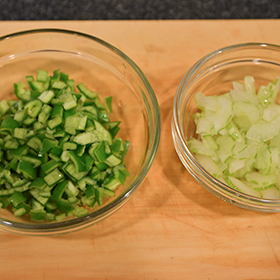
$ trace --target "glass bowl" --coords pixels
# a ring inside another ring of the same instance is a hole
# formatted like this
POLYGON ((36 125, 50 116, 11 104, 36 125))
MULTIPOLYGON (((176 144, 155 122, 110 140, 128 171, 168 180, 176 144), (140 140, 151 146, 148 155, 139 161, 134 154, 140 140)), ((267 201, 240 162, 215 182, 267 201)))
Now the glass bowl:
POLYGON ((57 222, 32 222, 27 217, 15 218, 11 211, 0 209, 0 228, 10 232, 29 235, 57 235, 76 231, 95 224, 108 217, 121 208, 135 192, 146 176, 154 160, 159 144, 161 127, 159 106, 155 95, 146 77, 134 62, 118 49, 104 41, 92 36, 69 30, 49 29, 37 29, 11 34, 0 38, 0 77, 1 99, 15 99, 13 92, 13 83, 18 82, 25 82, 25 75, 36 75, 37 69, 47 70, 51 74, 56 68, 68 74, 77 83, 83 82, 90 89, 98 92, 102 101, 105 96, 113 96, 113 112, 110 116, 111 120, 121 121, 120 130, 117 137, 130 141, 130 147, 125 159, 126 167, 131 174, 127 179, 124 186, 117 187, 115 197, 105 200, 102 206, 94 208, 88 215, 77 218, 71 218, 57 222))
POLYGON ((184 76, 177 90, 174 102, 172 124, 172 133, 174 145, 177 153, 182 163, 192 176, 204 187, 213 194, 225 201, 246 209, 269 212, 280 212, 280 200, 259 198, 242 193, 228 186, 211 175, 200 165, 191 152, 188 142, 191 137, 195 134, 195 124, 193 118, 194 113, 198 110, 194 100, 194 96, 198 90, 207 96, 212 95, 218 95, 226 93, 232 88, 232 81, 243 81, 246 75, 254 76, 256 87, 257 88, 261 85, 265 85, 274 80, 280 73, 280 46, 262 43, 247 43, 243 44, 230 46, 217 50, 207 55, 194 64, 188 72, 184 76))

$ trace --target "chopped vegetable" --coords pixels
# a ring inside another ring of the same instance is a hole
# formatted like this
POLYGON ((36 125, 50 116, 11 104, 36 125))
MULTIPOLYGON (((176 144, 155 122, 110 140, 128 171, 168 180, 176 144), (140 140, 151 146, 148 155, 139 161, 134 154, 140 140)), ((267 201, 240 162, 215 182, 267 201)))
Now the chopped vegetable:
POLYGON ((256 91, 254 78, 250 76, 246 76, 243 82, 233 82, 233 89, 228 93, 218 96, 206 96, 200 92, 196 93, 195 98, 196 105, 200 110, 194 115, 197 137, 189 139, 189 145, 191 150, 195 155, 199 163, 212 175, 224 183, 237 190, 252 196, 273 199, 280 199, 280 106, 278 103, 278 97, 280 85, 280 81, 278 77, 274 81, 262 86, 256 91))
POLYGON ((76 91, 74 80, 70 80, 68 75, 56 69, 51 77, 46 70, 38 70, 35 77, 26 75, 26 83, 14 83, 14 92, 18 100, 0 101, 0 205, 2 209, 8 208, 13 211, 15 216, 29 215, 31 220, 38 221, 60 221, 70 216, 80 217, 89 213, 87 209, 103 204, 104 197, 114 197, 114 191, 120 184, 124 185, 127 177, 130 175, 124 164, 124 159, 129 146, 129 141, 115 137, 119 129, 120 121, 111 121, 109 115, 112 111, 112 97, 108 96, 104 99, 105 105, 102 104, 96 91, 90 91, 83 82, 76 85, 78 92, 76 91))

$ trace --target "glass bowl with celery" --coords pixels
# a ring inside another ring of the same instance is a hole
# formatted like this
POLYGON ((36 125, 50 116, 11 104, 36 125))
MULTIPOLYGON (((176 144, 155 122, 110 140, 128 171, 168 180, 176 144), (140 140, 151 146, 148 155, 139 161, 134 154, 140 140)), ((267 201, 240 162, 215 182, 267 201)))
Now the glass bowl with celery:
POLYGON ((156 97, 148 81, 137 65, 118 49, 95 37, 73 31, 53 29, 32 30, 11 34, 0 38, 0 72, 1 76, 0 127, 0 181, 0 228, 13 233, 32 235, 46 235, 67 233, 82 229, 105 219, 123 206, 144 180, 152 164, 157 151, 160 135, 160 114, 156 97))
POLYGON ((172 131, 175 148, 183 164, 196 180, 209 191, 221 199, 243 208, 260 211, 273 212, 280 211, 280 107, 279 99, 280 79, 280 46, 261 43, 246 43, 248 44, 235 45, 214 51, 201 59, 186 73, 178 88, 174 102, 172 126, 172 131))

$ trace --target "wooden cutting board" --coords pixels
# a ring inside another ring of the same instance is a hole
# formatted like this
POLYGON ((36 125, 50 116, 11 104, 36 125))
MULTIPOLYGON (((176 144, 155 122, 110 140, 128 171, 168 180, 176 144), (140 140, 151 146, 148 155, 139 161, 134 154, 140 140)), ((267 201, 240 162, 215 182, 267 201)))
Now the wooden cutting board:
POLYGON ((232 279, 280 279, 280 214, 260 213, 241 209, 216 198, 197 183, 186 171, 179 160, 173 147, 170 125, 174 95, 183 75, 199 58, 216 49, 228 45, 247 42, 263 42, 280 44, 280 20, 231 20, 195 21, 182 20, 178 21, 85 21, 0 22, 0 35, 31 28, 48 27, 64 28, 88 33, 106 40, 120 49, 136 62, 146 75, 155 91, 160 105, 162 117, 162 129, 161 142, 155 162, 140 189, 122 209, 106 220, 92 227, 69 235, 54 237, 29 237, 0 232, 0 279, 37 279, 83 279, 131 280, 232 279))

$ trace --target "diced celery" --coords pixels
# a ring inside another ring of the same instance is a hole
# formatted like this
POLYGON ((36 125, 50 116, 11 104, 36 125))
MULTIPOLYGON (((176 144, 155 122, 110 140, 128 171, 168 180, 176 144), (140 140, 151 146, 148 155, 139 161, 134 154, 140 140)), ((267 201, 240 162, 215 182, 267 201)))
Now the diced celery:
POLYGON ((280 159, 280 104, 277 103, 277 97, 279 93, 280 83, 278 76, 274 81, 262 86, 256 91, 254 78, 250 76, 246 76, 243 83, 239 81, 233 82, 233 88, 229 92, 219 96, 215 95, 211 96, 205 96, 202 92, 197 92, 195 96, 195 101, 199 111, 193 115, 196 126, 196 133, 199 138, 191 138, 189 141, 190 150, 194 153, 198 161, 210 174, 234 188, 244 193, 259 197, 274 198, 280 198, 280 171, 279 167, 280 159))

